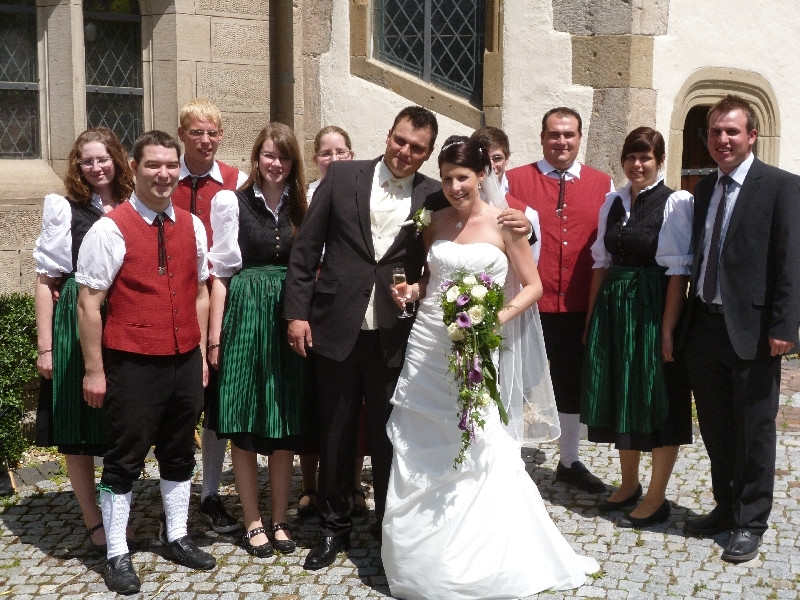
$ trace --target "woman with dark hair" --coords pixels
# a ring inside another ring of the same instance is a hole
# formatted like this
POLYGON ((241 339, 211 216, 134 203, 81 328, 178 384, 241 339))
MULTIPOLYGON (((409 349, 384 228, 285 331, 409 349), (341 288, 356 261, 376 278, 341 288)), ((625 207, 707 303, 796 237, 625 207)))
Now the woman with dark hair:
MULTIPOLYGON (((501 227, 496 220, 503 207, 490 205, 481 199, 479 187, 498 184, 488 170, 489 160, 478 141, 452 135, 443 145, 439 160, 443 192, 450 206, 435 212, 422 234, 427 249, 427 282, 413 284, 413 293, 424 297, 409 339, 405 361, 392 401, 394 406, 386 429, 394 449, 383 531, 382 558, 392 595, 410 600, 522 598, 546 589, 565 589, 579 586, 599 567, 595 561, 577 556, 552 522, 520 456, 520 439, 514 428, 504 427, 496 399, 473 405, 470 411, 461 407, 466 385, 455 376, 448 357, 455 355, 452 344, 460 335, 445 324, 444 289, 458 281, 474 286, 462 294, 475 298, 489 298, 488 288, 512 278, 520 284, 508 287, 504 306, 477 306, 470 319, 497 318, 505 338, 509 324, 522 319, 541 295, 542 287, 526 236, 501 227), (473 428, 465 447, 464 428, 473 428)), ((495 353, 480 365, 483 375, 501 369, 508 352, 495 353)), ((512 417, 521 398, 501 389, 503 410, 512 417)), ((407 291, 398 289, 398 309, 403 305, 407 291)), ((501 374, 498 385, 506 383, 501 374)))
POLYGON ((671 507, 665 495, 680 444, 692 443, 690 393, 680 361, 674 356, 673 333, 684 302, 692 260, 691 245, 693 198, 688 192, 668 189, 659 173, 666 159, 662 134, 648 127, 640 127, 629 133, 624 142, 620 161, 629 182, 617 192, 609 193, 599 215, 598 237, 592 248, 594 267, 590 296, 591 313, 587 325, 581 420, 589 426, 589 440, 600 443, 614 443, 619 452, 622 482, 619 488, 600 504, 600 510, 610 511, 634 505, 643 494, 638 472, 641 452, 652 452, 652 474, 647 493, 640 504, 617 524, 622 527, 640 527, 668 520, 671 507))
POLYGON ((100 511, 96 501, 94 456, 103 456, 107 442, 102 411, 88 406, 83 397, 82 384, 84 366, 77 330, 77 286, 74 276, 78 253, 84 236, 94 222, 130 196, 134 186, 126 152, 113 132, 104 128, 88 129, 79 135, 70 151, 65 179, 66 197, 56 194, 46 196, 43 209, 42 230, 33 254, 36 265, 35 303, 38 351, 37 367, 42 378, 37 416, 37 444, 43 446, 57 445, 64 455, 68 476, 81 508, 90 543, 105 556, 105 538, 100 511))
POLYGON ((294 452, 299 448, 302 426, 302 409, 306 376, 304 360, 286 345, 286 322, 281 318, 286 268, 293 239, 307 209, 302 162, 298 142, 291 128, 273 121, 260 132, 252 147, 250 176, 239 191, 219 191, 211 202, 213 240, 209 258, 213 276, 209 324, 208 362, 219 369, 219 398, 216 413, 209 415, 211 429, 232 441, 231 453, 237 491, 241 500, 246 531, 242 543, 249 554, 259 557, 271 556, 275 549, 285 553, 293 552, 296 546, 286 522, 294 452), (262 522, 258 506, 257 454, 268 455, 271 497, 271 543, 262 522))

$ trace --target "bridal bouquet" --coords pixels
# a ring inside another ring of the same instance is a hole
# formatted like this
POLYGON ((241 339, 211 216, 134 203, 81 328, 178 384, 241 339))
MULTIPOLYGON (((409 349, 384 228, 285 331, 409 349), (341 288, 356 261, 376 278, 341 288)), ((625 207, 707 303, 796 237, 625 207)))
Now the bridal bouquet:
POLYGON ((458 385, 459 427, 462 431, 461 449, 454 461, 454 469, 465 460, 465 453, 474 439, 476 427, 484 428, 485 423, 480 409, 493 401, 497 404, 503 424, 508 424, 508 418, 497 388, 497 371, 491 355, 492 351, 500 347, 502 338, 498 332, 500 324, 498 314, 504 303, 504 294, 502 286, 495 282, 490 274, 486 272, 471 274, 462 269, 455 272, 441 284, 441 304, 443 311, 443 320, 452 343, 452 350, 449 361, 449 369, 458 385))

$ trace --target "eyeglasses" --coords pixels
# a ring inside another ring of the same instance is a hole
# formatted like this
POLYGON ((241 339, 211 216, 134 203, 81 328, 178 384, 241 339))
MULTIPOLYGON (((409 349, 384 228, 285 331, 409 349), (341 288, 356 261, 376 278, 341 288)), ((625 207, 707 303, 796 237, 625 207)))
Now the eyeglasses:
POLYGON ((505 155, 501 154, 494 154, 496 155, 491 155, 490 158, 491 162, 495 163, 504 162, 506 159, 505 155))
POLYGON ((95 159, 88 159, 78 160, 78 165, 84 169, 88 169, 92 168, 96 165, 101 168, 104 168, 108 166, 112 163, 112 158, 108 156, 104 157, 100 157, 95 159))
POLYGON ((281 165, 288 166, 293 162, 292 159, 279 156, 269 152, 262 152, 264 151, 258 153, 267 161, 271 163, 277 161, 279 161, 281 165))
POLYGON ((191 129, 186 131, 190 137, 194 139, 199 139, 207 135, 209 138, 214 139, 218 138, 220 135, 220 130, 207 130, 195 129, 191 129))
POLYGON ((318 153, 317 156, 323 159, 332 159, 335 154, 337 159, 347 159, 351 154, 351 150, 338 150, 334 151, 330 150, 326 150, 318 153))

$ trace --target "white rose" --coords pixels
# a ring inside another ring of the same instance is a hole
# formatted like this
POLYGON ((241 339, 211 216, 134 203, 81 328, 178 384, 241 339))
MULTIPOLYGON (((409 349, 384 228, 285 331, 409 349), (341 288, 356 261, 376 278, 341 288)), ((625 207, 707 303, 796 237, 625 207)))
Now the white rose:
POLYGON ((462 329, 456 323, 452 323, 448 326, 447 330, 449 338, 454 341, 461 341, 464 339, 465 335, 462 329))
POLYGON ((470 289, 470 294, 475 300, 480 301, 484 299, 488 292, 488 289, 484 285, 475 285, 470 289))
POLYGON ((483 321, 484 317, 484 311, 483 307, 479 306, 473 306, 466 311, 469 316, 473 325, 479 324, 483 321))
POLYGON ((492 398, 488 391, 484 390, 478 397, 478 402, 480 406, 488 406, 492 399, 492 398))
POLYGON ((423 209, 420 215, 420 219, 424 227, 429 225, 431 221, 432 211, 431 211, 427 209, 423 209))
POLYGON ((446 300, 451 303, 456 301, 456 300, 460 294, 459 286, 454 284, 447 290, 446 295, 446 300))
POLYGON ((477 284, 477 280, 474 276, 470 275, 465 277, 464 276, 463 282, 464 284, 469 285, 473 285, 477 284))

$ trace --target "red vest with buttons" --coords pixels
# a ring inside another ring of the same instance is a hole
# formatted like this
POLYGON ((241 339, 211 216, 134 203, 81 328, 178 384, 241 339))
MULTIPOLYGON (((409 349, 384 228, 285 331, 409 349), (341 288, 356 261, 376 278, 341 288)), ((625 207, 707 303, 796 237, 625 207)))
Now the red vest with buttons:
POLYGON ((540 172, 537 165, 533 163, 507 171, 509 193, 537 211, 539 216, 542 235, 541 252, 538 268, 543 286, 543 295, 538 303, 539 311, 547 313, 582 312, 588 311, 588 299, 593 261, 590 249, 596 238, 599 212, 611 185, 610 177, 604 173, 582 164, 579 178, 567 179, 563 209, 560 219, 556 212, 559 194, 559 180, 540 172))
POLYGON ((108 348, 146 355, 170 355, 187 352, 197 347, 200 341, 200 331, 197 316, 196 304, 198 277, 195 235, 190 212, 175 208, 176 222, 164 219, 164 235, 167 258, 167 268, 164 275, 159 275, 158 238, 158 227, 147 223, 128 201, 106 215, 114 221, 123 236, 126 250, 122 265, 107 295, 107 315, 103 333, 103 345, 108 348))
MULTIPOLYGON (((221 184, 209 176, 198 180, 195 202, 196 214, 205 227, 208 247, 212 246, 212 232, 210 220, 210 209, 211 201, 215 194, 222 190, 236 191, 239 170, 220 161, 216 161, 224 182, 221 184)), ((190 212, 192 188, 192 176, 187 176, 180 180, 172 196, 173 206, 190 212)))

